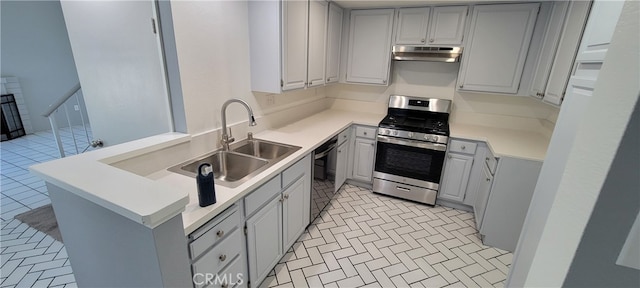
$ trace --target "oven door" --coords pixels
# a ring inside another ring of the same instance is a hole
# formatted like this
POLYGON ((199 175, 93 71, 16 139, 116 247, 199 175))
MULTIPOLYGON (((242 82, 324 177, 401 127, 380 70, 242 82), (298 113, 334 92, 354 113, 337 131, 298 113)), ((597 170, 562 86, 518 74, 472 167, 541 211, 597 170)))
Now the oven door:
POLYGON ((378 135, 377 149, 375 162, 374 177, 395 181, 399 181, 413 185, 433 189, 438 189, 446 152, 446 145, 434 143, 384 136, 378 135))

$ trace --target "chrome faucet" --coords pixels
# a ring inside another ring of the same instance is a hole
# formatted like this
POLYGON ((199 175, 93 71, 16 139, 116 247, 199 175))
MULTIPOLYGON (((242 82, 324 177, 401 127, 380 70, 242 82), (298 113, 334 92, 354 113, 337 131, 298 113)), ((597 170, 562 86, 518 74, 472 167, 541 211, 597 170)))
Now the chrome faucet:
POLYGON ((249 120, 249 126, 256 126, 257 124, 254 117, 252 110, 248 103, 242 100, 233 98, 235 99, 230 99, 225 102, 222 106, 221 110, 222 126, 222 138, 220 141, 223 147, 223 151, 229 151, 229 144, 236 140, 231 136, 231 130, 227 128, 226 117, 226 109, 228 105, 234 102, 240 103, 247 109, 249 120), (229 131, 229 134, 226 132, 229 131))

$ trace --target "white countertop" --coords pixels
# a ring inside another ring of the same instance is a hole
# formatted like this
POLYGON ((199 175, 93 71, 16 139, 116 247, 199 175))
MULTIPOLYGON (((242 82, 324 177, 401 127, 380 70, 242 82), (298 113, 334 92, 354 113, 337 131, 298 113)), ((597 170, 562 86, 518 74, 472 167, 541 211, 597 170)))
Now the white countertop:
POLYGON ((517 130, 465 124, 455 123, 450 123, 450 137, 455 138, 460 138, 486 142, 493 153, 495 157, 510 157, 538 161, 544 161, 550 140, 549 138, 542 134, 534 131, 517 130))
MULTIPOLYGON (((31 171, 49 182, 88 200, 137 222, 153 228, 181 212, 186 236, 224 210, 297 161, 301 159, 327 140, 353 124, 376 126, 385 115, 331 109, 318 113, 289 125, 255 134, 256 138, 303 147, 301 149, 237 187, 232 188, 216 185, 217 203, 207 207, 199 207, 195 180, 193 178, 170 172, 164 168, 145 177, 120 169, 109 164, 191 141, 190 135, 178 133, 167 133, 41 164, 30 167, 31 171)), ((497 157, 506 156, 543 161, 549 140, 539 133, 460 124, 451 124, 451 137, 483 141, 487 141, 490 148, 497 157)))

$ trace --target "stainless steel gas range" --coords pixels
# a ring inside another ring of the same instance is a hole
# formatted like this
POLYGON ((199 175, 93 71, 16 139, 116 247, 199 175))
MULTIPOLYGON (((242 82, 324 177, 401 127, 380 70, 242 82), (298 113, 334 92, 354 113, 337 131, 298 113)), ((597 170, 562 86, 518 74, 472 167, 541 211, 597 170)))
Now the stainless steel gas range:
POLYGON ((393 95, 390 97, 387 116, 379 123, 373 185, 374 192, 419 202, 431 205, 435 205, 448 142, 449 132, 448 120, 451 108, 451 100, 393 95))

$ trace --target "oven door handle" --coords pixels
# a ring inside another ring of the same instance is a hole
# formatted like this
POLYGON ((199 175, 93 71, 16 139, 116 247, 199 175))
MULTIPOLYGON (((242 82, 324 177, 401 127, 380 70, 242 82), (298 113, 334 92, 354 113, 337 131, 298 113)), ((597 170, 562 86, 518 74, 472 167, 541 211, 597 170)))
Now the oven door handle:
POLYGON ((446 151, 446 145, 442 144, 427 142, 413 140, 394 138, 391 137, 378 135, 377 137, 377 141, 380 142, 393 144, 409 146, 413 147, 422 148, 439 151, 446 151))

